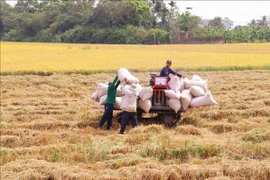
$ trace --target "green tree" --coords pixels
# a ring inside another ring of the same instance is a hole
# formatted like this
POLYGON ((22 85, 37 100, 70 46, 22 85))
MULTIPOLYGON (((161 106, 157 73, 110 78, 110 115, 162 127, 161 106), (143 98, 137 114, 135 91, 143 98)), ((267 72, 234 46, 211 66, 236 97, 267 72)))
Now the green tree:
POLYGON ((248 24, 249 27, 257 28, 257 23, 255 19, 252 19, 248 24))
POLYGON ((160 27, 168 31, 171 31, 173 24, 174 23, 179 12, 178 13, 178 9, 175 2, 173 1, 171 1, 167 4, 169 5, 168 9, 167 7, 163 7, 161 15, 161 22, 159 23, 160 27))
POLYGON ((270 42, 270 28, 269 27, 264 29, 265 33, 265 40, 268 42, 270 42))
POLYGON ((225 27, 223 23, 223 21, 221 17, 215 17, 214 19, 210 20, 208 26, 210 26, 214 29, 225 29, 225 27))
POLYGON ((1 1, 0 3, 1 7, 0 18, 0 32, 1 36, 2 34, 7 32, 14 28, 14 25, 13 20, 15 16, 15 14, 13 13, 11 5, 7 4, 5 1, 1 1))
POLYGON ((52 14, 58 10, 58 13, 54 14, 53 21, 50 25, 50 28, 53 33, 62 33, 66 31, 67 30, 71 29, 77 25, 84 25, 88 23, 89 19, 93 12, 92 9, 92 5, 88 3, 82 2, 84 1, 77 2, 71 1, 67 1, 67 2, 59 4, 57 3, 53 3, 49 6, 44 8, 52 8, 53 10, 52 14))
POLYGON ((183 13, 178 15, 176 19, 175 24, 177 27, 178 31, 177 33, 181 32, 185 32, 186 36, 191 35, 197 34, 196 33, 196 31, 200 28, 201 24, 201 18, 199 16, 193 15, 188 11, 186 11, 183 13))
POLYGON ((267 16, 262 16, 261 19, 257 20, 257 24, 259 28, 260 27, 264 28, 268 27, 268 25, 267 16))
POLYGON ((119 1, 100 1, 95 9, 94 15, 93 16, 91 22, 95 23, 100 26, 105 27, 113 27, 111 26, 123 27, 127 25, 141 26, 142 25, 144 26, 150 21, 151 17, 150 8, 148 4, 144 1, 142 0, 123 0, 119 1))
POLYGON ((227 29, 231 29, 234 23, 235 22, 231 21, 228 17, 226 17, 221 21, 224 23, 224 27, 227 29))
POLYGON ((21 13, 26 12, 33 13, 37 11, 39 6, 39 4, 38 0, 17 0, 17 2, 15 6, 15 10, 21 13))
POLYGON ((257 37, 257 33, 256 26, 254 27, 250 26, 249 28, 248 26, 249 38, 250 42, 253 43, 254 43, 257 37))

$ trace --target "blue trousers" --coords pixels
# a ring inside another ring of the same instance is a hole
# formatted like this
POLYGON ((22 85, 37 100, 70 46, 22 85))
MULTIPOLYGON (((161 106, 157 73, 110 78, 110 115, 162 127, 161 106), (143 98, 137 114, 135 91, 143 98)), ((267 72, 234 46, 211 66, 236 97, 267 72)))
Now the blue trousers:
POLYGON ((102 117, 101 118, 99 125, 100 128, 102 128, 102 127, 106 121, 107 119, 107 130, 109 130, 110 129, 112 125, 113 111, 113 104, 107 103, 105 105, 104 113, 102 117))
POLYGON ((120 133, 122 133, 123 134, 125 130, 128 120, 131 119, 132 126, 135 127, 137 126, 137 113, 135 112, 131 112, 123 111, 121 122, 121 126, 120 133))

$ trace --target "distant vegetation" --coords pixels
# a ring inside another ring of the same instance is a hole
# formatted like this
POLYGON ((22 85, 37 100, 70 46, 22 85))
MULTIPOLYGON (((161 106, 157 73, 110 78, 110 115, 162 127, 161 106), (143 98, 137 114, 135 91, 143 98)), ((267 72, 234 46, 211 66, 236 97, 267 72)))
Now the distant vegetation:
POLYGON ((233 28, 233 22, 228 18, 214 17, 207 25, 202 23, 202 19, 197 15, 191 14, 188 8, 186 11, 180 12, 175 2, 171 1, 167 6, 163 0, 80 0, 17 0, 17 4, 13 7, 6 2, 6 0, 1 0, 1 10, 0 29, 1 39, 4 41, 45 42, 91 43, 122 44, 170 44, 177 38, 180 33, 184 33, 188 37, 203 37, 210 40, 218 36, 224 36, 227 43, 270 42, 270 38, 269 17, 263 16, 257 20, 253 19, 245 26, 237 26, 233 28))

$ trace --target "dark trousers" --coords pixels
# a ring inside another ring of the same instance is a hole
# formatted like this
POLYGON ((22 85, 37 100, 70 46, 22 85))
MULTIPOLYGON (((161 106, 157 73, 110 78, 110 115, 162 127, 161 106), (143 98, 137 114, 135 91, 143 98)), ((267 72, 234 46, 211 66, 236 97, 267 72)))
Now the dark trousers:
POLYGON ((132 126, 135 127, 137 126, 137 113, 135 112, 131 112, 123 111, 121 122, 121 126, 120 133, 124 133, 128 120, 131 119, 132 126))
POLYGON ((101 129, 102 127, 106 121, 107 119, 107 130, 109 130, 110 129, 112 125, 113 111, 113 104, 107 103, 105 105, 104 113, 100 121, 99 126, 101 129))

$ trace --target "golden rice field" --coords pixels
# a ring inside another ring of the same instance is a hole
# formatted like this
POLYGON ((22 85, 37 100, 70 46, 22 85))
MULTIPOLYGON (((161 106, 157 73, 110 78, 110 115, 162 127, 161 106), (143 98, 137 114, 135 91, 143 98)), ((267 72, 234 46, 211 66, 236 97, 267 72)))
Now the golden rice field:
POLYGON ((7 180, 187 180, 270 180, 270 44, 232 44, 210 45, 116 45, 19 43, 1 42, 1 88, 0 161, 0 180, 7 180), (121 67, 126 67, 139 79, 142 86, 148 86, 149 78, 148 70, 154 70, 159 71, 164 65, 167 59, 173 59, 173 68, 190 79, 193 74, 198 74, 204 79, 208 79, 208 87, 219 105, 204 108, 192 109, 182 114, 183 118, 175 128, 167 129, 161 124, 154 122, 139 122, 139 126, 134 129, 128 126, 123 136, 118 134, 120 126, 114 117, 112 130, 108 131, 96 129, 103 111, 103 106, 90 99, 90 95, 96 90, 96 83, 111 81, 115 75, 115 71, 121 67), (42 72, 51 72, 46 76, 38 76, 42 72), (230 71, 236 69, 240 71, 230 71))
MULTIPOLYGON (((225 180, 270 180, 270 75, 269 70, 244 70, 242 71, 181 71, 181 73, 190 78, 195 73, 208 80, 208 86, 214 98, 220 104, 216 106, 191 110, 183 114, 183 120, 174 129, 167 129, 156 123, 148 125, 139 122, 139 126, 133 130, 128 126, 124 135, 118 135, 120 125, 113 118, 113 128, 109 131, 95 129, 103 112, 103 106, 99 105, 89 97, 96 87, 96 82, 105 82, 113 79, 116 73, 105 73, 85 75, 79 74, 54 74, 50 76, 23 75, 13 76, 1 76, 1 165, 0 180, 7 180, 103 180, 225 180)), ((143 86, 147 86, 149 78, 148 72, 133 72, 143 86)))
POLYGON ((83 72, 87 73, 96 72, 106 72, 124 67, 129 69, 138 71, 159 70, 168 58, 173 60, 173 68, 177 70, 223 70, 246 69, 270 69, 270 43, 264 44, 226 44, 192 45, 110 45, 88 44, 62 44, 40 43, 27 43, 1 42, 1 74, 35 74, 35 72, 83 72))

